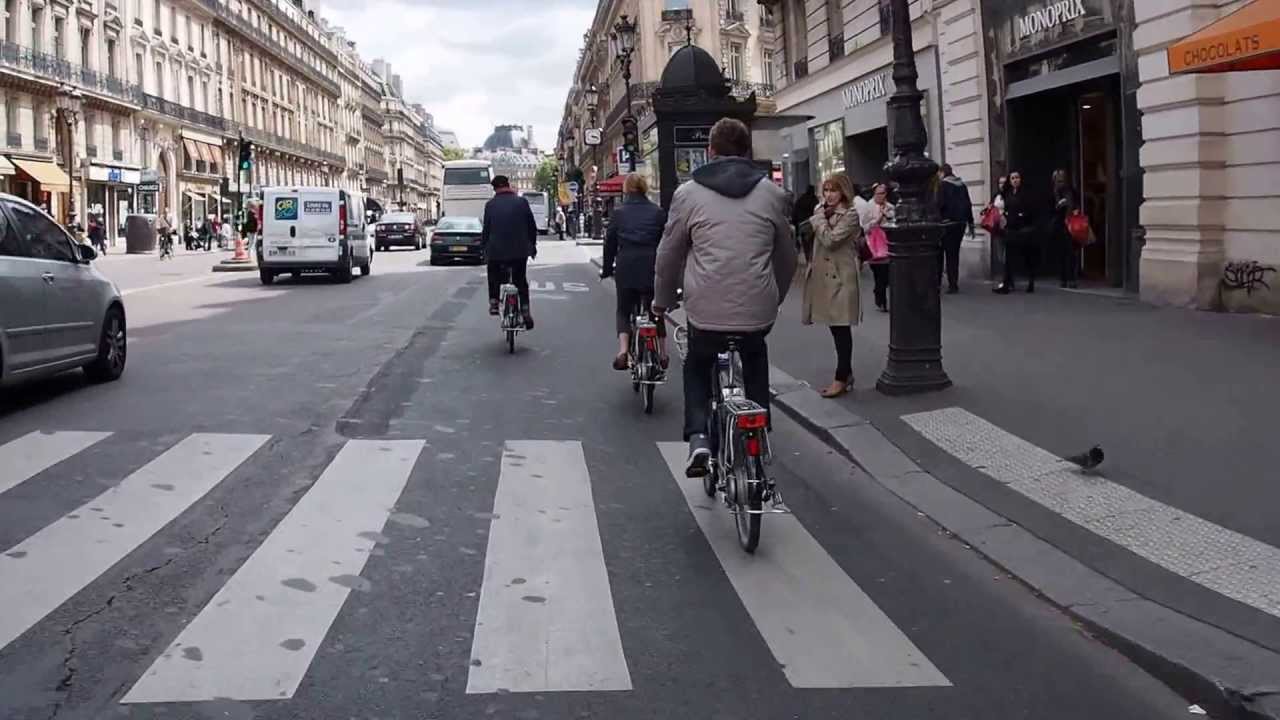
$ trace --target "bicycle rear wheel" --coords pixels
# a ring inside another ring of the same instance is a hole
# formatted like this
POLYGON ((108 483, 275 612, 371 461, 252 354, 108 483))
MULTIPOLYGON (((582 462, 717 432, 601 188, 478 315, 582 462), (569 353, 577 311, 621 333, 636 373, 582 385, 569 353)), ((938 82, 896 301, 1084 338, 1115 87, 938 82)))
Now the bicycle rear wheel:
POLYGON ((509 354, 514 354, 515 350, 515 345, 516 331, 512 330, 506 330, 506 338, 508 346, 509 354))
POLYGON ((748 553, 754 553, 758 545, 760 537, 765 479, 763 464, 759 458, 747 457, 739 466, 735 475, 735 496, 737 511, 735 518, 740 546, 748 553))
POLYGON ((641 391, 643 410, 645 414, 651 414, 653 410, 654 405, 655 385, 650 383, 646 383, 641 386, 641 391))

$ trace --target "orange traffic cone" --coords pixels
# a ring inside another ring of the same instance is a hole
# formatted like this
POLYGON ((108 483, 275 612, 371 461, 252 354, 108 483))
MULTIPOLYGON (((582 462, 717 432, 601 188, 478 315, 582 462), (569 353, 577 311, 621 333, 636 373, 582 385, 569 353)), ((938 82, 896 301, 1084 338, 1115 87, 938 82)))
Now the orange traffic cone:
POLYGON ((235 241, 235 247, 234 254, 231 260, 234 262, 245 262, 249 261, 249 257, 246 251, 245 244, 242 236, 237 234, 235 241))

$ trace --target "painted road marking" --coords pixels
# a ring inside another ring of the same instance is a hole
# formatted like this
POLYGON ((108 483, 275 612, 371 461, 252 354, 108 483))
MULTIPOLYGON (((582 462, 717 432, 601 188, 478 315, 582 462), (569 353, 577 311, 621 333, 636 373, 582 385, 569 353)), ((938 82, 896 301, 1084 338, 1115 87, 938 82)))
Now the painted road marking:
POLYGON ((0 469, 4 470, 0 478, 0 494, 17 486, 54 465, 76 454, 111 435, 109 432, 84 432, 70 431, 50 432, 35 431, 0 446, 0 469))
POLYGON ((632 685, 621 642, 604 559, 589 476, 581 444, 575 441, 513 441, 506 444, 494 503, 466 693, 631 690, 632 685))
POLYGON ((945 409, 903 416, 903 420, 922 435, 963 462, 1069 520, 1169 570, 1214 591, 1275 616, 1280 616, 1280 549, 1222 527, 1097 476, 1082 474, 1075 465, 962 409, 945 409))
POLYGON ((836 563, 793 515, 771 514, 764 518, 761 542, 754 555, 743 552, 738 544, 733 517, 719 501, 706 498, 699 481, 683 477, 687 445, 676 442, 657 443, 696 521, 712 547, 736 592, 791 685, 798 688, 836 688, 948 686, 952 684, 836 563))
POLYGON ((122 699, 122 703, 202 701, 224 698, 240 701, 291 698, 352 588, 367 589, 367 582, 360 575, 425 443, 421 440, 350 440, 286 517, 122 699))
POLYGON ((125 289, 120 292, 122 297, 131 295, 161 289, 206 281, 211 285, 229 280, 236 279, 230 276, 226 277, 221 277, 214 275, 203 274, 199 276, 141 287, 125 289))
POLYGON ((118 484, 0 555, 0 650, 134 550, 207 493, 260 448, 270 437, 266 435, 228 434, 192 434, 118 484))

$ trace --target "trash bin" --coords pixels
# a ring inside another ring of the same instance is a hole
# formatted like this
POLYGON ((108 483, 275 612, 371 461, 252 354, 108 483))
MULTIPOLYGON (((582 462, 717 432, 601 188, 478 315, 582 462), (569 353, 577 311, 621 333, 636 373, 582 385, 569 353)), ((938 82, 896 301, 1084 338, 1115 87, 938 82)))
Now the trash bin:
POLYGON ((126 254, 139 254, 155 252, 157 246, 157 242, 154 224, 155 216, 138 214, 131 214, 126 217, 126 254))

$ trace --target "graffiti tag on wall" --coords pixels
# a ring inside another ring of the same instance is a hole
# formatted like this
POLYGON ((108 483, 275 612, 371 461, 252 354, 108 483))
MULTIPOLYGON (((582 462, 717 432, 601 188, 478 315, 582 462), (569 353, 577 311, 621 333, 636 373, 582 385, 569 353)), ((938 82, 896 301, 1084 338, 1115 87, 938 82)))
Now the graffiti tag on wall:
POLYGON ((1271 286, 1266 281, 1267 273, 1277 273, 1277 268, 1263 265, 1253 260, 1247 261, 1232 261, 1225 264, 1221 285, 1224 290, 1244 290, 1248 296, 1252 296, 1253 292, 1259 290, 1271 290, 1271 286))

